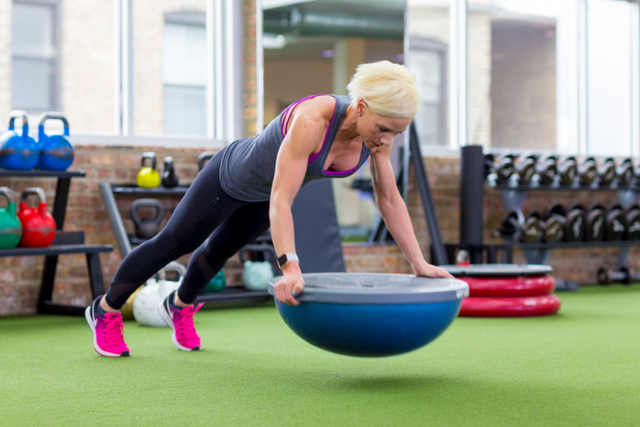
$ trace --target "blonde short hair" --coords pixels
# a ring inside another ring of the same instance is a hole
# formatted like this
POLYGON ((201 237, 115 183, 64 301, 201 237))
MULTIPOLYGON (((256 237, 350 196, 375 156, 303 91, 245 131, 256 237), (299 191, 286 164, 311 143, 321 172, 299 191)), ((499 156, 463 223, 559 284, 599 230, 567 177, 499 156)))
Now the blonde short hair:
POLYGON ((352 106, 355 108, 359 99, 363 97, 369 108, 376 114, 387 117, 394 117, 413 118, 419 109, 420 98, 415 82, 415 74, 411 73, 405 66, 384 60, 379 62, 362 64, 358 66, 355 73, 347 87, 349 95, 352 99, 352 106))

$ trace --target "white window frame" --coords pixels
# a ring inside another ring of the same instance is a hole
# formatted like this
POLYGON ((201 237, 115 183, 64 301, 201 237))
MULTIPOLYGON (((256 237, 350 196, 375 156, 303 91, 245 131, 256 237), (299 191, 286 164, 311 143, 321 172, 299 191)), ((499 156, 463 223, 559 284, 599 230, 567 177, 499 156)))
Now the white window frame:
POLYGON ((159 135, 155 136, 136 135, 134 127, 133 58, 133 0, 112 0, 114 8, 114 74, 113 101, 114 113, 113 134, 84 133, 78 132, 74 133, 74 145, 126 146, 143 146, 220 149, 243 136, 243 56, 244 52, 242 2, 231 0, 206 0, 207 68, 207 137, 159 135))

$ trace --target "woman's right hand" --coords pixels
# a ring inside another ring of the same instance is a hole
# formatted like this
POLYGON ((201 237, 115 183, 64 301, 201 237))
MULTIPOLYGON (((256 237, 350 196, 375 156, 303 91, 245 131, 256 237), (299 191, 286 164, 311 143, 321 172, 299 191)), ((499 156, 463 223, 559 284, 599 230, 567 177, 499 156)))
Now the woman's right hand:
POLYGON ((295 298, 293 294, 298 295, 302 292, 305 284, 301 271, 297 262, 291 262, 285 269, 283 272, 283 278, 278 281, 274 286, 274 290, 275 298, 280 302, 288 305, 295 306, 299 305, 299 303, 295 298))

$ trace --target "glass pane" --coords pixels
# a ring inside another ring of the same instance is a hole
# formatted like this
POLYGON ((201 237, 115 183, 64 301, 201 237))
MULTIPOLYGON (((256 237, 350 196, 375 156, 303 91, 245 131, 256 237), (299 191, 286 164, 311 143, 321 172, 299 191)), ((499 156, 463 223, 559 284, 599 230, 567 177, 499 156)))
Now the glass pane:
POLYGON ((205 87, 169 85, 165 84, 164 89, 164 134, 181 135, 206 135, 206 94, 205 87))
POLYGON ((14 108, 30 111, 44 111, 51 108, 52 102, 52 68, 49 60, 37 59, 21 59, 13 58, 12 77, 13 101, 14 108))
POLYGON ((631 134, 631 35, 630 18, 632 11, 631 4, 610 0, 589 0, 588 5, 588 148, 589 154, 612 156, 630 154, 631 134))
POLYGON ((522 0, 470 0, 468 4, 468 140, 470 144, 480 144, 487 148, 496 147, 543 150, 548 149, 555 150, 557 146, 556 129, 557 80, 558 58, 563 57, 557 53, 557 30, 560 21, 575 20, 575 14, 568 13, 565 9, 569 1, 549 0, 530 1, 522 0))
POLYGON ((169 2, 160 2, 152 0, 134 0, 133 5, 134 69, 133 87, 134 93, 134 132, 138 135, 197 135, 206 136, 207 124, 205 89, 206 85, 206 0, 180 2, 179 8, 169 2))
POLYGON ((53 52, 53 7, 45 5, 14 3, 12 11, 12 49, 14 55, 25 56, 50 57, 53 52))
POLYGON ((425 145, 442 146, 448 145, 447 117, 447 55, 449 35, 449 7, 447 1, 437 0, 409 0, 407 7, 408 11, 408 19, 409 51, 408 66, 416 75, 416 80, 421 96, 421 107, 415 119, 415 123, 420 143, 425 145))

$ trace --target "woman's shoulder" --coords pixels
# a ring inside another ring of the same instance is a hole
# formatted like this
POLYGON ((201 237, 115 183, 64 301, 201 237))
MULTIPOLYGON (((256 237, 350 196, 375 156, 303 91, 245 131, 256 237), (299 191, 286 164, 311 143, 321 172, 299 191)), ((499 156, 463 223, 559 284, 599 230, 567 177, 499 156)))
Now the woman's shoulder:
POLYGON ((301 103, 296 110, 297 113, 311 118, 321 118, 329 120, 331 119, 337 103, 337 99, 332 95, 319 95, 301 103))

